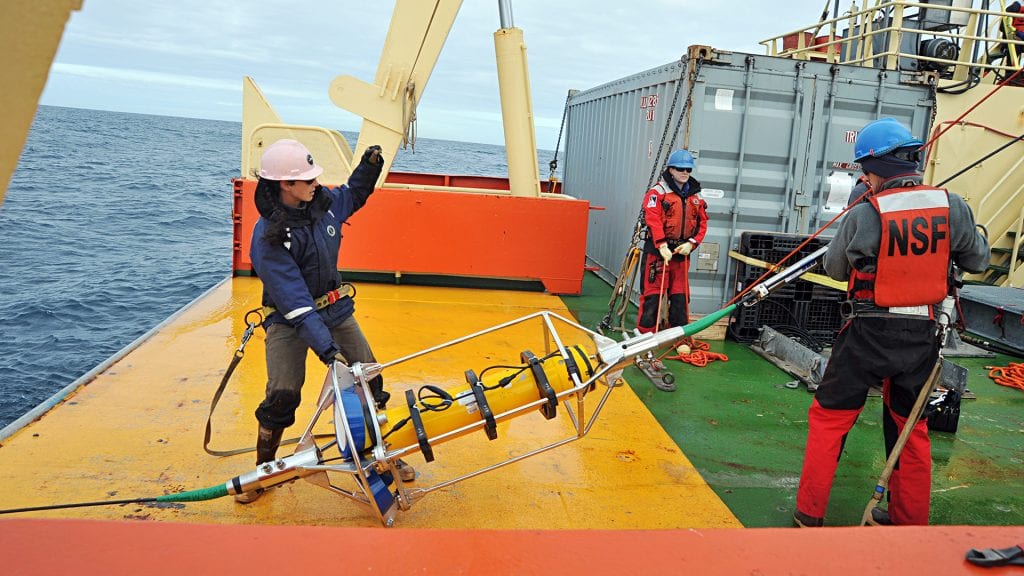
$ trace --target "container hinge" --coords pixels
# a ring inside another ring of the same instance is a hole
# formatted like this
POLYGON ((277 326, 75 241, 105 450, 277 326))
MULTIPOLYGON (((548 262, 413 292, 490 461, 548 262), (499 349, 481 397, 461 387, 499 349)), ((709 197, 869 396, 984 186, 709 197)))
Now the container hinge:
POLYGON ((710 46, 704 45, 690 45, 687 50, 687 55, 688 59, 693 60, 701 59, 706 64, 729 64, 728 60, 724 59, 722 51, 717 50, 710 46))

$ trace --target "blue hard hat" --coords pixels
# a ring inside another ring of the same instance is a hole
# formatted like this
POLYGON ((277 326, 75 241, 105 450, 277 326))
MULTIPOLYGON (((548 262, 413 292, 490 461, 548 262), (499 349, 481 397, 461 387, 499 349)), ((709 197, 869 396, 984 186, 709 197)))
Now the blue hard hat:
POLYGON ((694 159, 691 153, 686 150, 677 150, 672 152, 668 159, 667 166, 679 169, 685 168, 694 169, 695 165, 694 159))
POLYGON ((868 157, 881 157, 903 147, 913 147, 917 148, 923 145, 922 141, 913 137, 909 130, 894 118, 882 118, 869 123, 862 128, 857 136, 854 148, 854 159, 858 162, 868 157))

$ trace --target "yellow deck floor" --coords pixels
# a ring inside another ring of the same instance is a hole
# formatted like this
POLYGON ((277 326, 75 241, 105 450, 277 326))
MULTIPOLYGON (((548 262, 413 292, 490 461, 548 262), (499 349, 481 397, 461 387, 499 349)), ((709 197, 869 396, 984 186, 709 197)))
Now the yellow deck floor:
MULTIPOLYGON (((260 283, 256 278, 235 278, 220 285, 137 348, 38 420, 7 439, 0 448, 0 508, 153 496, 215 485, 255 468, 252 454, 221 458, 207 455, 201 448, 210 400, 240 339, 243 312, 259 305, 260 283)), ((589 434, 580 440, 426 495, 409 510, 398 512, 396 526, 441 528, 628 529, 741 527, 739 522, 717 497, 628 386, 618 386, 589 434)), ((539 293, 492 290, 401 286, 359 283, 355 313, 382 363, 546 308, 571 319, 559 298, 539 293)), ((22 516, 157 520, 177 522, 349 526, 378 526, 377 521, 358 503, 301 480, 276 488, 252 505, 238 505, 229 498, 185 504, 108 506, 33 513, 22 516)), ((499 425, 499 440, 489 442, 482 432, 433 446, 436 460, 427 464, 419 454, 406 459, 421 472, 416 485, 428 486, 572 435, 572 424, 560 407, 558 419, 547 421, 535 412, 499 425)), ((543 354, 543 334, 539 322, 494 334, 387 369, 384 380, 396 404, 410 387, 430 382, 446 389, 461 384, 466 369, 478 372, 491 364, 516 364, 523 349, 543 354)), ((265 378, 262 330, 257 331, 215 414, 212 448, 226 449, 253 445, 256 426, 253 411, 262 398, 265 378)), ((302 408, 285 437, 297 435, 309 420, 326 368, 311 354, 302 408)), ((557 328, 567 344, 590 344, 580 333, 557 328)), ((592 411, 600 394, 587 395, 588 411, 592 411)), ((317 431, 330 432, 328 422, 317 431)))

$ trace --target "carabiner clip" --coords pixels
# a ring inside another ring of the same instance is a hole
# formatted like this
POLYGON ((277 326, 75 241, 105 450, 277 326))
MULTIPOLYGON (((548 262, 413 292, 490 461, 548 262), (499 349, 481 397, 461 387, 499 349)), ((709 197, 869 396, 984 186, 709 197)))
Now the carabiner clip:
POLYGON ((244 353, 244 349, 254 332, 257 325, 254 321, 248 324, 248 325, 242 336, 240 345, 236 352, 240 354, 244 353))
POLYGON ((261 324, 264 320, 258 309, 253 309, 246 313, 244 320, 247 324, 247 327, 242 336, 240 345, 236 352, 236 356, 241 357, 244 353, 244 348, 253 335, 257 326, 261 324), (253 320, 249 319, 251 315, 255 315, 257 319, 253 320))

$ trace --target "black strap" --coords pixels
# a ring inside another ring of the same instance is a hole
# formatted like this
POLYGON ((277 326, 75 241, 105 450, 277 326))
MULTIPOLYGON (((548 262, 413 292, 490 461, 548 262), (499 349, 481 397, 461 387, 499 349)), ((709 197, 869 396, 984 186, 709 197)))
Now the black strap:
POLYGON ((553 419, 557 414, 558 399, 556 394, 551 386, 541 363, 539 359, 531 352, 527 350, 521 353, 521 361, 529 364, 536 384, 542 398, 547 398, 547 403, 541 406, 540 410, 546 419, 553 419))
MULTIPOLYGON (((209 446, 212 435, 212 417, 224 391, 234 371, 244 356, 245 347, 254 333, 257 326, 262 323, 263 318, 258 315, 259 308, 246 313, 244 320, 248 326, 243 334, 240 345, 234 354, 225 373, 222 378, 211 402, 204 437, 204 450, 210 455, 224 457, 256 451, 256 446, 229 450, 213 450, 209 446), (250 320, 250 315, 257 315, 256 319, 250 320)), ((282 446, 299 443, 299 437, 282 440, 279 445, 282 446)), ((315 434, 313 438, 323 438, 334 437, 329 434, 315 434)))
POLYGON ((406 399, 410 414, 410 418, 413 424, 421 452, 427 462, 432 462, 434 458, 433 452, 428 440, 420 413, 416 403, 416 397, 412 390, 406 390, 406 399))
MULTIPOLYGON (((375 428, 371 421, 374 417, 370 409, 370 404, 361 401, 364 421, 364 425, 368 434, 369 445, 366 448, 367 450, 377 446, 376 441, 376 433, 374 433, 375 428)), ((357 388, 359 396, 362 400, 362 390, 357 388)))
POLYGON ((588 378, 593 376, 594 371, 587 354, 579 345, 574 345, 573 348, 576 349, 579 353, 585 365, 587 370, 586 377, 588 378))
POLYGON ((259 316, 258 309, 247 312, 244 318, 247 327, 242 336, 239 348, 235 351, 227 369, 218 386, 211 403, 204 435, 204 450, 209 454, 215 456, 229 456, 256 451, 255 447, 226 450, 213 450, 209 446, 212 435, 212 417, 224 391, 234 371, 244 356, 246 346, 253 335, 257 326, 262 323, 263 318, 259 316), (250 315, 257 316, 250 321, 250 315))
POLYGON ((492 411, 488 403, 482 383, 477 377, 473 370, 466 370, 465 377, 475 398, 481 418, 485 421, 484 430, 489 440, 495 440, 497 436, 496 422, 492 411))
POLYGON ((992 548, 982 549, 972 549, 967 552, 966 559, 969 562, 976 565, 986 567, 1012 565, 1024 565, 1024 547, 1020 546, 1014 546, 1009 548, 999 549, 992 548))
MULTIPOLYGON (((593 377, 593 368, 585 351, 582 350, 577 344, 571 347, 576 350, 580 355, 586 367, 586 376, 580 375, 581 379, 593 377)), ((570 377, 574 369, 578 375, 579 373, 578 366, 570 353, 568 356, 567 364, 570 365, 570 377)), ((596 386, 596 381, 591 383, 588 391, 594 390, 596 386)))
POLYGON ((255 451, 255 447, 244 448, 229 450, 213 450, 209 446, 212 435, 212 416, 230 378, 238 364, 244 356, 244 351, 237 351, 234 355, 216 391, 212 400, 206 424, 203 447, 207 453, 216 456, 227 456, 255 451))
POLYGON ((565 355, 564 359, 565 365, 571 382, 574 374, 582 380, 582 376, 576 363, 570 351, 565 355))

